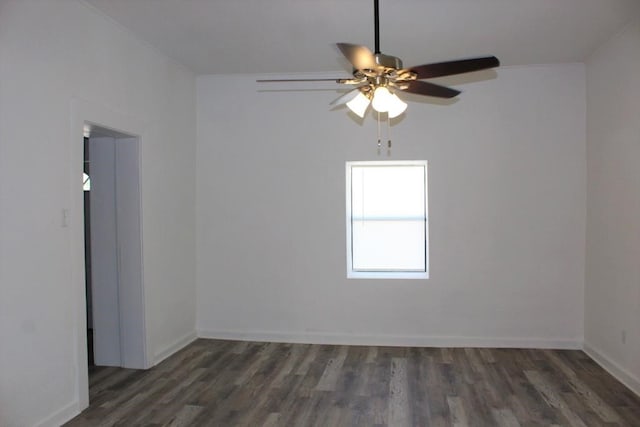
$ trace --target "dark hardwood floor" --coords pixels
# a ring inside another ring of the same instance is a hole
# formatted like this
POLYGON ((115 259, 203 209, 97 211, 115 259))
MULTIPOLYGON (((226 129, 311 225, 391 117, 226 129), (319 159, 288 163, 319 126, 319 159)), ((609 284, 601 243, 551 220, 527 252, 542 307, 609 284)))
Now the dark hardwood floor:
POLYGON ((66 425, 71 426, 166 426, 416 426, 640 426, 640 399, 580 351, 450 348, 413 348, 315 345, 241 342, 200 339, 148 371, 96 367, 90 374, 90 407, 66 425))

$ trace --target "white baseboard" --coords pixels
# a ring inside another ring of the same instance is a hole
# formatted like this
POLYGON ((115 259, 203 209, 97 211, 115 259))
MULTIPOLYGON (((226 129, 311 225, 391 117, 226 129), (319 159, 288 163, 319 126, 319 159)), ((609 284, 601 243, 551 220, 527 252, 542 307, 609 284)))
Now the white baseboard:
POLYGON ((158 352, 154 356, 153 361, 153 365, 156 365, 194 341, 198 338, 197 334, 194 332, 190 332, 182 337, 166 348, 158 352))
POLYGON ((635 376, 626 369, 599 350, 585 342, 584 345, 584 352, 603 368, 627 387, 640 397, 640 379, 635 376))
POLYGON ((331 334, 314 332, 296 333, 253 331, 232 331, 198 330, 198 337, 203 338, 246 341, 275 342, 340 345, 404 346, 411 347, 477 347, 500 348, 529 348, 552 349, 582 349, 582 339, 564 339, 520 338, 493 338, 452 336, 448 337, 438 336, 407 336, 377 335, 331 334))
POLYGON ((76 401, 71 403, 47 417, 40 421, 34 424, 35 427, 45 427, 58 426, 62 425, 78 415, 81 411, 79 407, 79 402, 76 401))

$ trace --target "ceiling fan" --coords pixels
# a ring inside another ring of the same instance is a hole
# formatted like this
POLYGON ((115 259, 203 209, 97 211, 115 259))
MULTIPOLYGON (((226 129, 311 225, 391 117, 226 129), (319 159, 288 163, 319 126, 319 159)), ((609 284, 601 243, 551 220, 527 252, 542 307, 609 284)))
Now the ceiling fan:
POLYGON ((352 78, 338 79, 283 79, 277 80, 269 79, 257 80, 257 82, 267 82, 334 81, 339 84, 358 85, 355 89, 335 100, 332 104, 345 104, 362 119, 370 105, 378 112, 388 114, 389 118, 396 117, 404 112, 408 106, 393 92, 398 91, 441 98, 452 98, 458 95, 461 91, 421 80, 482 70, 500 66, 499 60, 494 56, 480 57, 420 65, 403 69, 403 63, 399 58, 381 53, 379 38, 379 0, 374 0, 374 16, 375 52, 371 52, 367 47, 348 43, 337 43, 337 47, 353 66, 352 78))

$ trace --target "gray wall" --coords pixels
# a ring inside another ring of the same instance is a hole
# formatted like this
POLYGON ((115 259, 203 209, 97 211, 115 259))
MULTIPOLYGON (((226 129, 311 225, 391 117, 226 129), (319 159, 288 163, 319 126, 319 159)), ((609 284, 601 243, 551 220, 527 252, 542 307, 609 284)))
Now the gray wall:
POLYGON ((585 296, 585 349, 640 395, 640 166, 640 24, 638 19, 591 56, 587 65, 588 144, 587 265, 585 296))
MULTIPOLYGON (((580 348, 583 337, 583 308, 585 231, 585 76, 583 64, 499 68, 497 78, 458 86, 465 91, 452 106, 434 105, 412 97, 406 116, 391 129, 394 143, 391 159, 429 161, 430 279, 421 280, 346 279, 345 192, 345 160, 385 160, 387 154, 377 155, 375 121, 371 115, 362 122, 352 120, 344 110, 331 111, 328 103, 339 95, 334 91, 291 91, 293 84, 256 85, 256 76, 207 76, 198 78, 197 238, 198 332, 204 336, 304 341, 387 344, 468 345, 580 348)), ((310 88, 299 83, 295 88, 310 88)))

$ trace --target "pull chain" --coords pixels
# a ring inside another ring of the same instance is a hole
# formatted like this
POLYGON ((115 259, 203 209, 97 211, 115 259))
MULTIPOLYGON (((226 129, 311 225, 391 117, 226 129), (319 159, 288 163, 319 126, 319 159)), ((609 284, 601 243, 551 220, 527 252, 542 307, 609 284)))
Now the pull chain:
POLYGON ((387 147, 387 156, 390 156, 391 154, 391 148, 392 146, 390 130, 391 129, 390 124, 390 119, 387 115, 387 136, 388 140, 387 147))
POLYGON ((378 138, 377 143, 377 154, 380 155, 381 153, 381 134, 380 115, 382 113, 378 112, 377 113, 377 134, 378 138))
MULTIPOLYGON (((381 125, 381 113, 377 111, 377 154, 380 155, 382 150, 381 125)), ((391 149, 392 148, 391 133, 390 120, 387 115, 387 156, 391 156, 391 149)))

